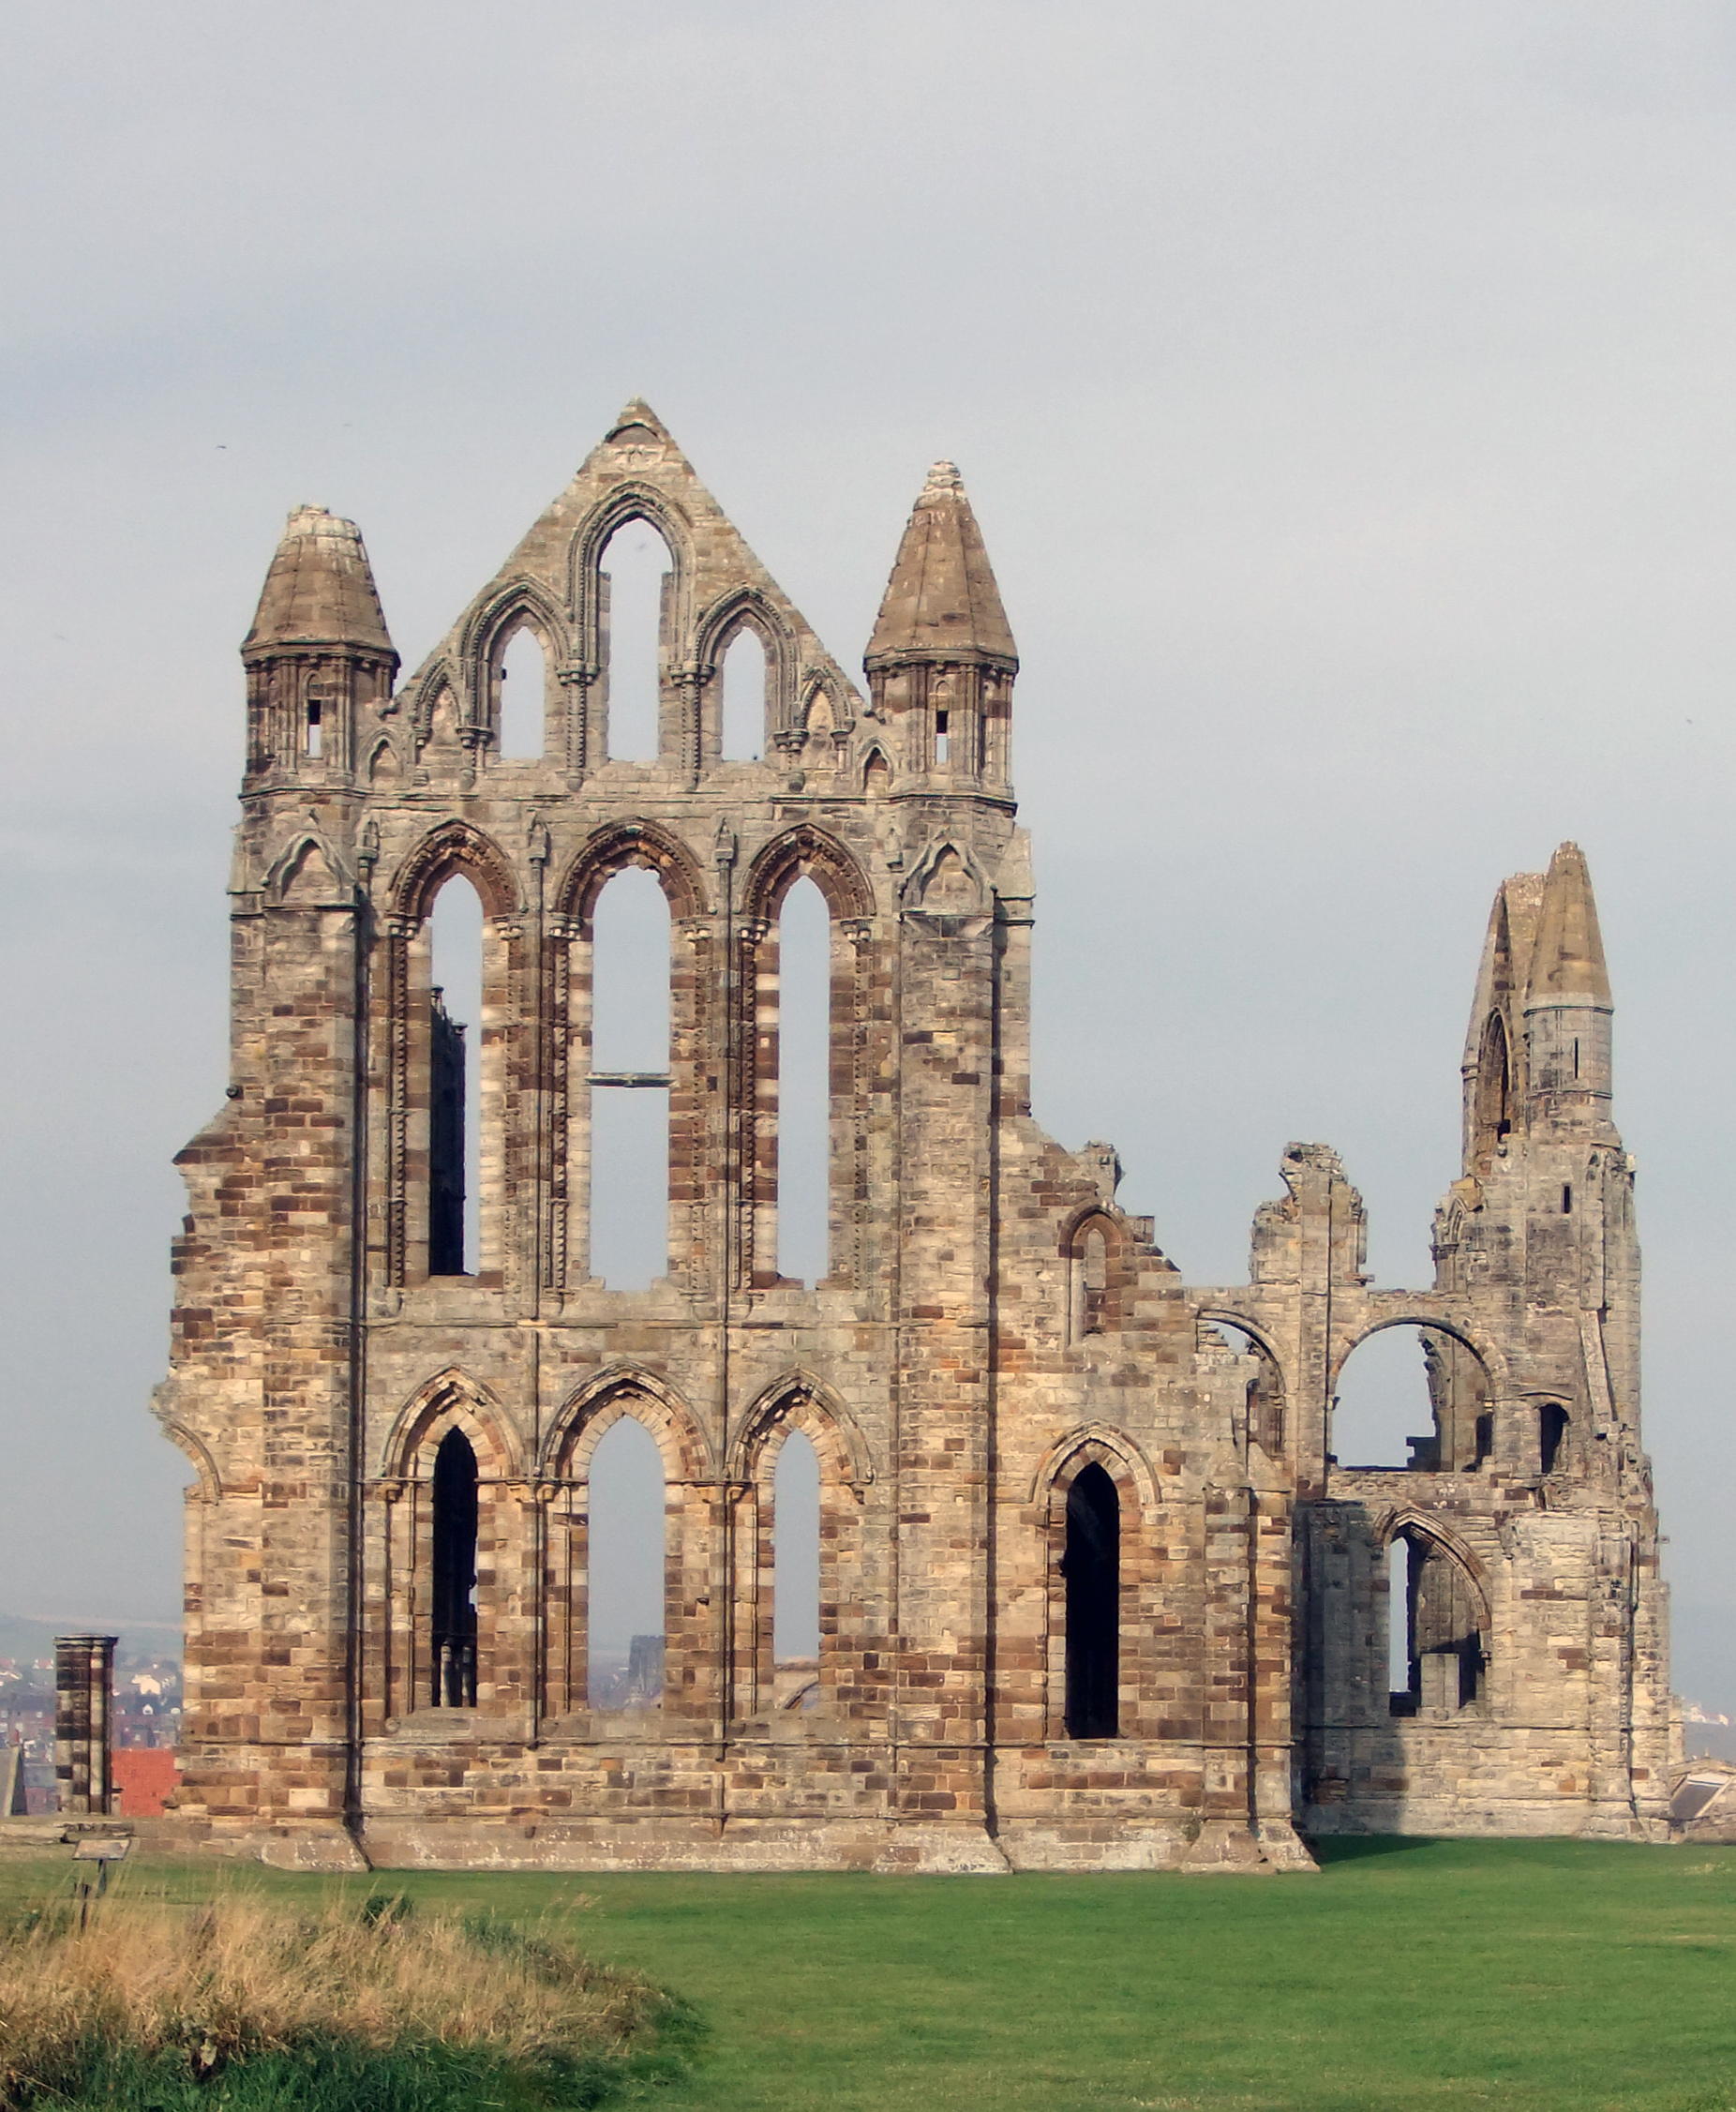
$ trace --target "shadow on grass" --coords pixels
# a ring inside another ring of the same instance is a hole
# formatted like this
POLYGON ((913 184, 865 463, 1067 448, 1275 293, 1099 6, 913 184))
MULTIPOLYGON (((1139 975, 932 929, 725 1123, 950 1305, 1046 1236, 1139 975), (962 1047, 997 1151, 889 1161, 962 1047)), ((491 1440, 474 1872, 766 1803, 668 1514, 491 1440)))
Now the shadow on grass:
POLYGON ((1356 1835, 1335 1835, 1310 1839, 1309 1846, 1317 1862, 1323 1868, 1336 1865, 1440 1848, 1444 1843, 1435 1836, 1356 1835))

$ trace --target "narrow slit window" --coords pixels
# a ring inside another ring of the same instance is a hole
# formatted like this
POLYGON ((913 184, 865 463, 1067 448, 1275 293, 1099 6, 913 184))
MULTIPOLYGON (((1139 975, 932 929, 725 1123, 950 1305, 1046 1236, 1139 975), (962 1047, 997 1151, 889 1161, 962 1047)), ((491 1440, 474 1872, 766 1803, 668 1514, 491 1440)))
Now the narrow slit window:
POLYGON ((950 756, 950 711, 945 708, 938 708, 935 713, 935 759, 937 764, 948 764, 950 756))
POLYGON ((469 882, 456 875, 442 887, 431 913, 427 1271, 432 1276, 471 1275, 478 1267, 481 1175, 481 1050, 483 920, 481 900, 469 882))
POLYGON ((1100 1226, 1093 1225, 1085 1233, 1080 1265, 1083 1286, 1083 1328, 1085 1335, 1104 1332, 1108 1272, 1108 1246, 1106 1236, 1100 1226))
POLYGON ((536 634, 526 625, 514 632, 501 657, 498 674, 498 725, 499 753, 502 759, 540 759, 545 752, 546 670, 545 651, 536 634))
POLYGON ((306 751, 310 758, 319 758, 322 755, 322 701, 317 697, 309 697, 307 707, 306 751))
POLYGON ((1480 1052, 1474 1103, 1474 1165, 1478 1172, 1489 1173, 1511 1132, 1511 1071, 1504 1026, 1499 1012, 1491 1012, 1486 1026, 1480 1052))
POLYGON ((669 983, 670 921, 666 901, 653 875, 636 868, 618 874, 605 885, 592 920, 592 1031, 591 1112, 591 1273, 615 1290, 643 1291, 667 1273, 670 1064, 669 983))
POLYGON ((814 881, 802 877, 786 894, 780 917, 778 949, 778 1271, 781 1276, 812 1286, 826 1279, 829 1267, 831 1063, 831 919, 826 900, 814 881))
POLYGON ((598 1442, 589 1471, 587 1575, 587 1661, 590 1707, 600 1710, 653 1709, 661 1707, 665 1678, 666 1614, 666 1489, 662 1457, 649 1430, 632 1415, 612 1426, 598 1442))
POLYGON ((775 1706, 784 1711, 814 1706, 818 1697, 820 1634, 820 1480, 818 1458, 812 1441, 801 1430, 791 1430, 779 1451, 774 1480, 773 1645, 775 1706))
POLYGON ((1066 1730, 1073 1739, 1113 1738, 1118 1734, 1119 1556, 1119 1499, 1114 1481, 1101 1466, 1093 1462, 1083 1468, 1068 1491, 1063 1565, 1066 1598, 1066 1730))
POLYGON ((1562 1214, 1566 1215, 1571 1214, 1572 1208, 1572 1188, 1570 1184, 1564 1184, 1562 1191, 1562 1200, 1561 1205, 1562 1214))
POLYGON ((762 755, 767 719, 767 657, 762 641, 752 626, 743 626, 731 640, 722 662, 722 701, 721 751, 724 760, 759 760, 762 755))
POLYGON ((454 1429, 444 1437, 436 1455, 432 1496, 432 1624, 429 1653, 430 1701, 434 1707, 474 1707, 477 1684, 476 1560, 479 1516, 479 1480, 474 1452, 463 1431, 454 1429))
POLYGON ((656 758, 661 747, 661 669, 665 607, 669 572, 669 551, 658 532, 645 521, 626 522, 609 540, 601 560, 606 628, 606 751, 608 758, 648 762, 656 758))

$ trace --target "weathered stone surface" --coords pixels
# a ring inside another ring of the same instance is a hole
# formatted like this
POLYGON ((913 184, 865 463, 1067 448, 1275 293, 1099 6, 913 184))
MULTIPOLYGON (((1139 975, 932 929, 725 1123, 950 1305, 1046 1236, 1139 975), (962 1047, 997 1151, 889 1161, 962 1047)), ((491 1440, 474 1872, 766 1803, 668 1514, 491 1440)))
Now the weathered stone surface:
POLYGON ((1639 1834, 1662 1826, 1669 1786, 1665 1608, 1639 1404, 1639 1277, 1631 1169, 1609 1118, 1609 996, 1583 861, 1572 846, 1498 894, 1467 1043, 1464 1168, 1437 1214, 1432 1287, 1382 1291, 1365 1276, 1362 1203, 1330 1149, 1289 1146, 1281 1199, 1259 1210, 1247 1285, 1190 1288, 1115 1195, 1114 1147, 1064 1151, 1029 1116, 1028 981, 1033 884, 1009 779, 1014 645, 956 472, 932 474, 906 536, 858 690, 729 525, 649 408, 635 402, 417 672, 402 685, 357 534, 307 508, 293 517, 247 646, 249 741, 233 878, 232 1086, 224 1109, 181 1155, 189 1209, 174 1251, 173 1368, 155 1405, 198 1469, 187 1507, 187 1701, 177 1823, 212 1848, 310 1863, 596 1867, 963 1869, 1306 1867, 1296 1828, 1639 1834), (668 1270, 649 1292, 609 1290, 589 1266, 591 913, 605 881, 627 866, 654 874, 672 912, 668 1270), (640 1419, 661 1448, 668 1495, 662 1706, 593 1711, 586 1663, 591 1455, 621 1415, 640 1419), (817 884, 832 915, 830 1268, 813 1290, 777 1273, 778 912, 798 877, 817 884), (462 872, 484 900, 481 1250, 471 1276, 430 1275, 430 1194, 442 1175, 427 919, 441 885, 462 872), (1327 1436, 1338 1371, 1357 1341, 1397 1321, 1429 1329, 1435 1418, 1410 1472, 1340 1467, 1327 1436), (609 758, 606 546, 634 518, 667 541, 657 759, 609 758), (816 1668, 773 1663, 774 1465, 797 1429, 821 1462, 821 1639, 816 1668), (720 663, 744 624, 766 647, 766 760, 723 759, 720 663), (502 652, 527 628, 545 652, 543 755, 500 755, 502 652), (1388 1696, 1386 1549, 1402 1533, 1418 1568, 1414 1692, 1388 1696), (476 1467, 462 1548, 435 1520, 435 1460, 457 1431, 476 1467))

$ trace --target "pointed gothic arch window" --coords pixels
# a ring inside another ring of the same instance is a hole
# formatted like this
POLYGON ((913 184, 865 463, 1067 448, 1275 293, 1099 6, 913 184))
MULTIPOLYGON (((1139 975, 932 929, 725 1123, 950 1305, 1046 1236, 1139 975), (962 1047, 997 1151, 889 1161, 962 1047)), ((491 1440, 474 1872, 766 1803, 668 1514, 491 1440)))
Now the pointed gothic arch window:
POLYGON ((1482 1175, 1491 1172, 1510 1132, 1512 1086, 1510 1055, 1504 1025, 1499 1011, 1490 1011, 1480 1044, 1474 1101, 1473 1170, 1482 1175))
POLYGON ((1121 1228, 1109 1216, 1094 1209, 1079 1222, 1068 1243, 1069 1338, 1074 1345, 1092 1336, 1115 1332, 1120 1326, 1120 1285, 1125 1240, 1121 1228))
POLYGON ((643 1422, 628 1413, 603 1434, 590 1461, 587 1554, 587 1661, 590 1707, 602 1710, 661 1709, 664 1694, 666 1620, 665 1469, 655 1439, 643 1422))
POLYGON ((672 558, 661 532, 648 520, 635 517, 614 531, 599 560, 600 606, 606 722, 606 756, 610 760, 653 761, 662 750, 662 682, 672 558))
POLYGON ((427 1273, 432 1276, 475 1275, 479 1266, 482 1172, 482 1027, 485 933, 482 902, 465 876, 456 873, 441 886, 427 921, 429 956, 428 1034, 427 1273))
POLYGON ((434 1707, 474 1707, 477 1688, 477 1618, 475 1601, 479 1510, 479 1479, 474 1450, 461 1430, 448 1431, 437 1451, 432 1480, 432 1583, 429 1647, 430 1701, 434 1707))
POLYGON ((780 1276, 812 1286, 825 1280, 829 1271, 831 995, 831 919, 826 899, 813 880, 803 876, 790 886, 781 905, 778 925, 777 1184, 778 1270, 780 1276))
POLYGON ((1119 1497, 1114 1480, 1101 1465, 1092 1460, 1081 1469, 1067 1491, 1063 1564, 1066 1597, 1066 1730, 1074 1739, 1112 1738, 1118 1734, 1120 1555, 1119 1497))
POLYGON ((591 920, 591 988, 590 1273, 617 1290, 644 1290, 667 1273, 669 1263, 670 1095, 671 1089, 670 962, 671 934, 668 903, 655 876, 640 867, 616 873, 601 890, 591 920))
POLYGON ((721 663, 721 753, 724 760, 759 760, 763 755, 768 721, 768 654, 755 624, 743 622, 728 644, 721 663))
POLYGON ((545 754, 546 708, 547 667, 545 648, 535 630, 526 622, 515 628, 498 654, 495 681, 498 753, 501 760, 540 759, 545 754))
POLYGON ((1450 1715, 1477 1705, 1486 1686, 1487 1666, 1480 1605, 1470 1577, 1455 1553, 1417 1527, 1407 1525, 1395 1534, 1388 1549, 1388 1618, 1391 1710, 1394 1715, 1450 1715))
POLYGON ((811 1707, 818 1700, 820 1636, 821 1479, 818 1455, 811 1439, 801 1430, 791 1430, 779 1449, 774 1476, 773 1661, 775 1708, 811 1707))

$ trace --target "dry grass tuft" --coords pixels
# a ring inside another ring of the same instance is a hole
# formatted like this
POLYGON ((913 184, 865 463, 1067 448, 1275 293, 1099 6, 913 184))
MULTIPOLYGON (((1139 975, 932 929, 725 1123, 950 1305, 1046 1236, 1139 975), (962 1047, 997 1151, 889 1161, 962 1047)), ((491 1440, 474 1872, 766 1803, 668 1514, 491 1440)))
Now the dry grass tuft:
POLYGON ((0 1941, 0 2108, 78 2096, 96 2067, 143 2060, 199 2081, 240 2062, 339 2045, 367 2056, 428 2049, 486 2056, 490 2067, 554 2075, 622 2050, 632 2034, 656 2018, 665 2000, 639 1977, 594 1966, 551 1931, 439 1913, 410 1914, 398 1901, 333 1899, 319 1911, 294 1912, 240 1891, 196 1909, 119 1895, 98 1905, 82 1930, 76 1907, 55 1907, 30 1917, 0 1941))

